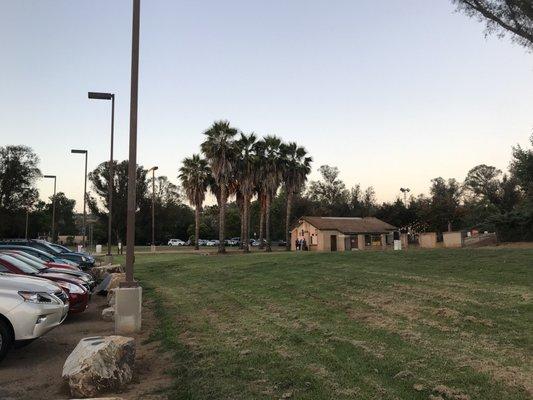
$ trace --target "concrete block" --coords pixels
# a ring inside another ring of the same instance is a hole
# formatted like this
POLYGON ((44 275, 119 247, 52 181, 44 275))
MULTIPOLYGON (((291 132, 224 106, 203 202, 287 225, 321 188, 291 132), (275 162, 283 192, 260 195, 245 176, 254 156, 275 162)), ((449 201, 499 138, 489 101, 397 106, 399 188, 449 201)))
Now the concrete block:
POLYGON ((116 334, 126 334, 139 332, 141 328, 142 291, 141 286, 130 288, 120 287, 115 289, 115 330, 116 334))

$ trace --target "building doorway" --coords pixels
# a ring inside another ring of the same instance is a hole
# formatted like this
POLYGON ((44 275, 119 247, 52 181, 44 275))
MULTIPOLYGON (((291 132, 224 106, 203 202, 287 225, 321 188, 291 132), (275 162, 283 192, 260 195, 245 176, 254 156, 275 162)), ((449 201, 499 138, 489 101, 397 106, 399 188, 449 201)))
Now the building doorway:
POLYGON ((337 251, 337 237, 336 235, 332 235, 330 236, 331 244, 331 251, 337 251))

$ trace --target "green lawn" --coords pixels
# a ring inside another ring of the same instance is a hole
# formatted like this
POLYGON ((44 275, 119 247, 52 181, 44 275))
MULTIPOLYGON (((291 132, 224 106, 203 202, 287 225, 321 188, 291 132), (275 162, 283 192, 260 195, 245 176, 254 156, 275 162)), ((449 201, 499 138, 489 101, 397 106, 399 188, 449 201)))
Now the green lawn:
POLYGON ((176 355, 173 368, 176 384, 169 395, 177 399, 429 399, 509 399, 528 399, 533 395, 532 339, 533 335, 533 250, 481 249, 395 252, 311 253, 288 253, 215 256, 180 254, 137 255, 136 274, 145 289, 145 298, 151 299, 161 324, 155 335, 176 355))

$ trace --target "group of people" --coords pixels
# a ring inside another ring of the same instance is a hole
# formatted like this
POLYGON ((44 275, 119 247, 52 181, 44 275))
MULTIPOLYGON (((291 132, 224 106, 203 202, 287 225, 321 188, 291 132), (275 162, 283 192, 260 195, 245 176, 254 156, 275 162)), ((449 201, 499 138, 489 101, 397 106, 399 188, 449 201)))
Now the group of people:
POLYGON ((306 238, 298 239, 300 238, 296 238, 295 245, 296 250, 300 250, 307 251, 308 249, 307 243, 305 239, 306 238))

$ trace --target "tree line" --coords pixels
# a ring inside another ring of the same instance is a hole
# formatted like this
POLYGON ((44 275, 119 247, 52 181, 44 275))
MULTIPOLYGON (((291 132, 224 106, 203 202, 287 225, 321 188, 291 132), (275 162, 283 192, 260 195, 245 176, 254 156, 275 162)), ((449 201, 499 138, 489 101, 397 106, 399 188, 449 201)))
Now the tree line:
MULTIPOLYGON (((530 147, 513 146, 508 171, 502 171, 493 166, 481 164, 469 170, 462 181, 439 177, 432 179, 428 195, 412 195, 403 199, 400 193, 394 201, 378 203, 373 187, 363 188, 357 183, 349 187, 339 178, 340 172, 335 166, 319 166, 320 179, 307 182, 312 160, 303 147, 293 143, 284 143, 280 138, 270 135, 259 139, 254 133, 244 134, 225 121, 215 122, 205 133, 200 153, 185 158, 177 169, 180 185, 175 185, 165 176, 155 177, 155 235, 157 244, 164 244, 171 238, 189 239, 197 244, 196 238, 208 239, 237 237, 258 239, 270 251, 273 240, 288 240, 289 230, 302 215, 361 217, 374 216, 410 232, 475 229, 497 232, 502 241, 533 241, 533 134, 530 147), (216 204, 204 205, 209 193, 216 199, 216 204)), ((27 217, 30 238, 50 234, 53 198, 40 199, 35 183, 41 176, 38 156, 27 146, 16 145, 0 147, 0 237, 24 237, 27 217)), ((97 221, 92 229, 95 243, 106 243, 107 236, 109 162, 105 161, 89 173, 90 191, 87 198, 89 209, 97 221)), ((137 166, 137 212, 136 243, 146 245, 151 242, 152 181, 145 168, 137 166)), ((127 160, 114 162, 114 195, 112 243, 125 242, 127 199, 127 160)), ((76 203, 61 191, 56 196, 56 233, 60 235, 80 235, 80 227, 74 211, 76 203)), ((243 251, 249 251, 248 241, 243 240, 243 251)))

